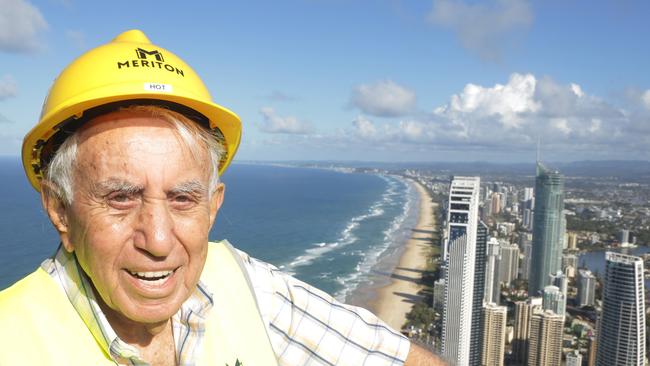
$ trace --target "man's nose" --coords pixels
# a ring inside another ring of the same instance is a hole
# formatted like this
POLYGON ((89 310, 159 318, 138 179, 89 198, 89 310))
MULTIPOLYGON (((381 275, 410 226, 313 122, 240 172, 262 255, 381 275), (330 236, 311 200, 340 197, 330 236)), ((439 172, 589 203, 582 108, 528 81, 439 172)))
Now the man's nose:
POLYGON ((158 257, 164 257, 170 254, 173 248, 174 242, 174 237, 173 233, 174 227, 174 223, 165 200, 144 201, 139 216, 139 229, 135 239, 135 245, 140 249, 144 250, 153 256, 158 257))

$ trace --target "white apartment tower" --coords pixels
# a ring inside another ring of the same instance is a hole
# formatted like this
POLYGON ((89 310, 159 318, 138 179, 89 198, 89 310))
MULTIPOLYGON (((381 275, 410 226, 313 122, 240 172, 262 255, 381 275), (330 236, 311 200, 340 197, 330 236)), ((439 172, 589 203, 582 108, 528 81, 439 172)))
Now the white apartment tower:
POLYGON ((515 244, 511 244, 508 242, 502 242, 500 246, 500 259, 498 263, 499 283, 508 286, 518 277, 519 267, 519 258, 520 252, 519 247, 515 244))
POLYGON ((612 252, 606 252, 606 265, 602 298, 603 303, 601 316, 599 320, 598 341, 596 366, 616 366, 620 365, 639 366, 644 365, 645 351, 646 346, 644 292, 644 269, 643 260, 639 257, 612 252))
POLYGON ((587 306, 594 306, 595 302, 595 292, 596 278, 591 271, 584 269, 580 269, 578 273, 578 303, 580 307, 587 306))
POLYGON ((445 304, 443 314, 442 349, 443 354, 452 365, 461 366, 469 365, 471 352, 481 351, 471 349, 470 345, 472 325, 473 299, 476 255, 480 177, 453 177, 450 187, 446 234, 443 251, 445 287, 445 304))
POLYGON ((496 238, 491 238, 487 243, 487 257, 485 275, 485 281, 484 300, 486 304, 492 303, 497 304, 499 303, 500 293, 499 277, 498 266, 500 258, 500 244, 496 238))

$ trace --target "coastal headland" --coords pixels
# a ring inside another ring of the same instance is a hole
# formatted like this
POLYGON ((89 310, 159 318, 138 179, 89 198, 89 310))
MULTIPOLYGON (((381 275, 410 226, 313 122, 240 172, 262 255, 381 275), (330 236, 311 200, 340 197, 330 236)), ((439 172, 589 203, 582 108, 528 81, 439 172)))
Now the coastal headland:
POLYGON ((433 241, 436 225, 434 214, 436 203, 432 202, 431 196, 421 184, 414 180, 410 180, 417 190, 419 195, 419 216, 415 227, 411 229, 410 238, 406 241, 404 249, 397 265, 391 274, 385 274, 390 277, 390 282, 386 285, 375 289, 376 296, 372 297, 366 306, 391 327, 398 330, 402 328, 406 320, 406 315, 416 303, 423 301, 423 297, 420 293, 423 287, 420 283, 422 273, 425 271, 428 257, 433 241))

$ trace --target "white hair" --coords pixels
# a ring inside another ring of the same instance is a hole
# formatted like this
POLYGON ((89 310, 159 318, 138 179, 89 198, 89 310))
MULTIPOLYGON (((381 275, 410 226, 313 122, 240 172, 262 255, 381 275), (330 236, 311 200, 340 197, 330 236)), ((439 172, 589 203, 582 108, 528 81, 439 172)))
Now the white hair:
MULTIPOLYGON (((136 105, 118 109, 122 111, 144 114, 165 121, 173 127, 183 143, 189 150, 195 160, 199 160, 204 149, 208 151, 210 160, 210 176, 208 190, 208 194, 211 195, 219 182, 218 171, 219 165, 225 151, 223 138, 219 132, 209 130, 179 113, 159 106, 151 105, 136 105)), ((73 198, 73 173, 77 157, 78 131, 65 140, 47 166, 44 175, 46 180, 54 184, 55 192, 66 205, 71 205, 73 198)))

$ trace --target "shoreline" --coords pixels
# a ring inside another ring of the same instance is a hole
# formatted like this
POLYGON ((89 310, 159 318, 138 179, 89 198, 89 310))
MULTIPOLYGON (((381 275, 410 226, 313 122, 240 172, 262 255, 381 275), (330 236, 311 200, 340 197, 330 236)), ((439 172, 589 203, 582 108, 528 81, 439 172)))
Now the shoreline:
POLYGON ((422 273, 426 268, 427 260, 436 226, 435 219, 433 214, 436 203, 432 202, 431 197, 423 186, 415 180, 407 178, 417 191, 419 199, 418 219, 415 226, 411 230, 411 235, 402 246, 401 254, 392 273, 374 273, 380 280, 383 284, 357 289, 357 301, 352 301, 353 304, 363 306, 371 311, 395 330, 400 331, 406 321, 406 316, 414 304, 422 301, 424 297, 418 293, 424 288, 419 283, 422 273))

